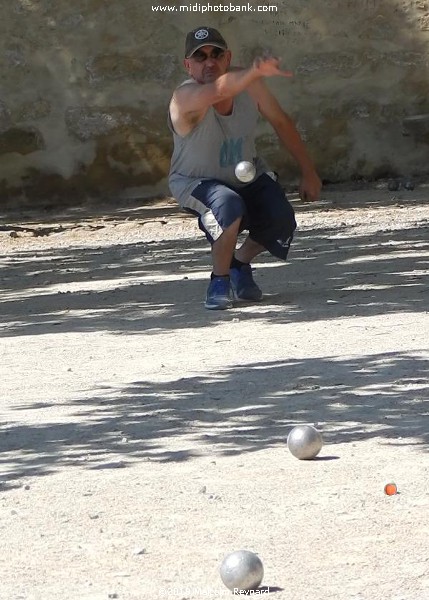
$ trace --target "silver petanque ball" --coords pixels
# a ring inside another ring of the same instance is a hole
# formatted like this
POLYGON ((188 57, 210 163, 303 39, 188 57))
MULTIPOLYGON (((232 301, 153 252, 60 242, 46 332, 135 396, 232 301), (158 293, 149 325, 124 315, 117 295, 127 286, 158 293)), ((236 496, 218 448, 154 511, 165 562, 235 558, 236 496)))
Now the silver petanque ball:
POLYGON ((236 165, 235 170, 235 174, 238 180, 245 183, 252 182, 256 175, 256 169, 253 163, 249 161, 241 161, 236 165))
POLYGON ((245 591, 256 590, 262 582, 264 571, 262 562, 258 556, 252 552, 244 550, 240 550, 227 555, 222 562, 220 569, 220 575, 222 580, 226 587, 232 591, 245 591))
POLYGON ((308 460, 317 456, 323 445, 322 435, 318 432, 316 428, 310 425, 301 425, 293 428, 288 435, 287 442, 288 448, 292 455, 301 460, 308 460))

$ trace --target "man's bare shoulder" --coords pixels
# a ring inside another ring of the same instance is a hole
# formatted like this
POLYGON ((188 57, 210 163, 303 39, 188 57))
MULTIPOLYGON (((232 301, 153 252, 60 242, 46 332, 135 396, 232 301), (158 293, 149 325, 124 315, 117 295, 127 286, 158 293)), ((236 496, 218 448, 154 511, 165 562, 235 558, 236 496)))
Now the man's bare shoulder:
POLYGON ((177 96, 177 95, 182 93, 182 91, 187 91, 193 88, 197 88, 200 84, 197 83, 194 79, 190 78, 183 81, 175 88, 173 92, 173 96, 177 96))
POLYGON ((203 84, 200 84, 192 79, 187 79, 176 87, 171 98, 169 106, 169 111, 171 122, 175 132, 181 136, 186 136, 199 122, 204 116, 207 109, 190 109, 193 90, 200 89, 203 84))
POLYGON ((190 95, 192 95, 194 91, 200 88, 202 84, 197 83, 194 79, 187 79, 178 85, 174 90, 172 96, 170 100, 170 112, 177 116, 183 112, 187 112, 187 108, 188 102, 190 95))

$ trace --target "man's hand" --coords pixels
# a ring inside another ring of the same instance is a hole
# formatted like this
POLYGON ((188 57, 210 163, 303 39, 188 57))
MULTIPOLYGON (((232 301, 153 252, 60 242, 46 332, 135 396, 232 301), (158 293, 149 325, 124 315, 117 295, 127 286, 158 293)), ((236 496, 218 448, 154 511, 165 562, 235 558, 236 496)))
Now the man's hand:
POLYGON ((322 183, 319 177, 315 171, 313 171, 308 173, 304 173, 302 176, 299 188, 299 195, 302 201, 316 201, 319 199, 322 186, 322 183))
POLYGON ((265 76, 275 76, 292 77, 293 73, 290 71, 285 71, 280 69, 280 61, 279 59, 268 54, 263 54, 263 55, 254 59, 253 63, 253 67, 260 75, 265 76))

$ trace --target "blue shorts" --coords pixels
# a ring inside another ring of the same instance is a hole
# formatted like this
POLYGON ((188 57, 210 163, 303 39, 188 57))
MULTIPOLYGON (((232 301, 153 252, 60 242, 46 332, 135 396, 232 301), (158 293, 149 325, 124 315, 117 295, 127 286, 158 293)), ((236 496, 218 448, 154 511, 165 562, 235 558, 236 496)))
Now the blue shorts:
POLYGON ((286 260, 296 226, 294 211, 279 183, 267 174, 263 174, 254 181, 239 188, 228 186, 216 180, 204 180, 194 189, 188 201, 183 205, 183 209, 197 216, 200 228, 205 234, 210 243, 216 241, 227 227, 241 217, 240 231, 247 230, 251 239, 260 244, 273 255, 281 259, 286 260))

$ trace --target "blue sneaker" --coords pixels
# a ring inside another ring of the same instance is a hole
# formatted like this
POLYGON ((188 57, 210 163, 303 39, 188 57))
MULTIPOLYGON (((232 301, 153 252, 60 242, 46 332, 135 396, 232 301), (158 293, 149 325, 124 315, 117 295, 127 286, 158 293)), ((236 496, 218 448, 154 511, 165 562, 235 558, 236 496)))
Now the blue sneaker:
POLYGON ((234 268, 230 268, 230 279, 233 295, 235 299, 252 301, 257 302, 262 299, 262 292, 255 282, 252 275, 252 269, 250 265, 243 265, 240 269, 234 268))
POLYGON ((207 295, 205 304, 205 308, 212 310, 224 310, 233 307, 233 298, 231 292, 231 286, 229 277, 221 276, 217 276, 211 280, 207 291, 207 295))

